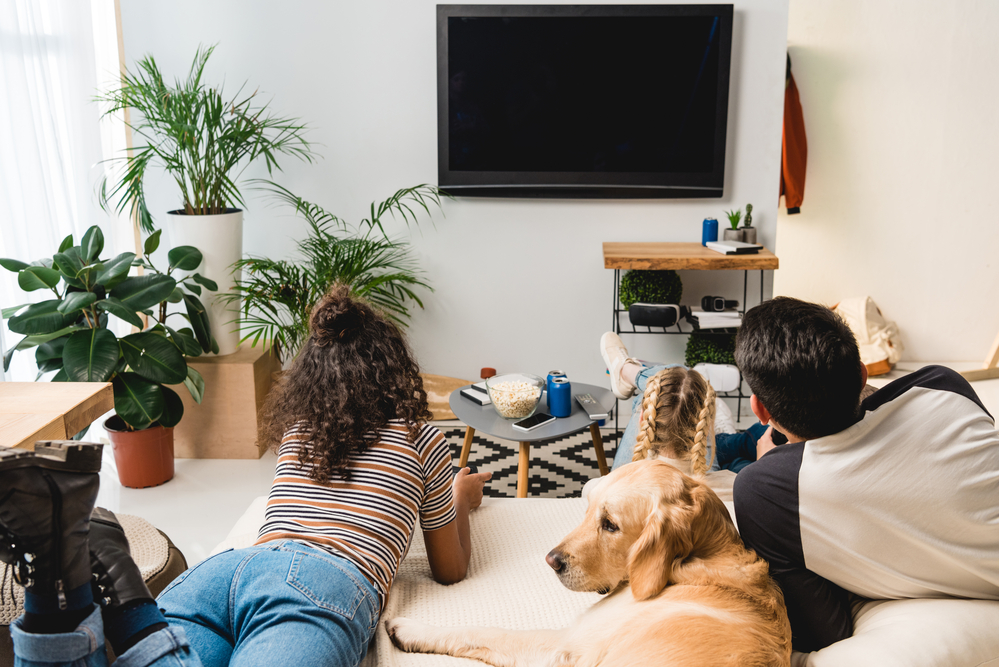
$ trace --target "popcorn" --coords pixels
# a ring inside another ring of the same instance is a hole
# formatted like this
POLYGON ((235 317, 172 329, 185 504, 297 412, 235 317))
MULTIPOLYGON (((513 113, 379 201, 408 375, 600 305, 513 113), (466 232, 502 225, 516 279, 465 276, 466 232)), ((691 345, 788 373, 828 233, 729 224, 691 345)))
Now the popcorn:
POLYGON ((541 388, 534 384, 522 381, 505 381, 489 386, 489 392, 493 405, 500 415, 506 418, 524 418, 531 414, 535 408, 541 396, 541 388))

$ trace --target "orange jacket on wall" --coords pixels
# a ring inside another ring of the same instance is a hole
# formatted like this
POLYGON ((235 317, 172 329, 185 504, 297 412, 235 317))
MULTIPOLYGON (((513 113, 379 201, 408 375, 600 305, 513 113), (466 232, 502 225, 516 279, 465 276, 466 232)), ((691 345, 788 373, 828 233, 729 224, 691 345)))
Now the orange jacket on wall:
POLYGON ((787 62, 782 144, 782 160, 780 194, 784 197, 785 205, 789 214, 799 213, 804 193, 807 157, 807 143, 803 115, 798 91, 791 73, 791 62, 789 56, 787 62))

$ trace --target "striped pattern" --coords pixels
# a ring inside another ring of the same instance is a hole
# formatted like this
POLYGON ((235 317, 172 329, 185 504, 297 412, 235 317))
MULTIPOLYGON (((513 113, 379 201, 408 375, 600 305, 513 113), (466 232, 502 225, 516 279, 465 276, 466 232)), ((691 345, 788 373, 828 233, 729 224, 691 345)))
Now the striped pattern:
POLYGON ((378 591, 383 607, 399 564, 408 549, 419 516, 421 529, 427 531, 441 528, 455 519, 452 489, 452 465, 447 441, 436 427, 424 424, 415 442, 410 441, 408 430, 403 422, 395 420, 372 437, 372 442, 366 450, 350 457, 348 479, 336 478, 322 485, 309 478, 310 466, 300 465, 300 452, 309 446, 307 430, 300 423, 288 431, 279 448, 277 466, 257 544, 280 539, 290 539, 313 545, 350 560, 365 574, 378 591))

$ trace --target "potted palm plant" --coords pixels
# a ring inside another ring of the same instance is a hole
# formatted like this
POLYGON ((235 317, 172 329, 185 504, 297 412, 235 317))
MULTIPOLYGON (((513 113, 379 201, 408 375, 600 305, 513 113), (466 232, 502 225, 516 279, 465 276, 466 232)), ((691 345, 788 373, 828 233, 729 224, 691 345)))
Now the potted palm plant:
POLYGON ((426 184, 399 190, 386 200, 370 206, 370 216, 355 226, 346 222, 317 205, 304 200, 283 187, 268 182, 265 186, 280 202, 291 206, 308 222, 308 236, 297 245, 304 260, 299 262, 253 257, 240 260, 236 265, 243 271, 232 292, 221 298, 231 303, 242 303, 243 340, 251 340, 254 346, 261 340, 275 347, 282 361, 293 357, 307 338, 309 317, 314 305, 335 281, 347 283, 354 293, 381 307, 390 318, 405 326, 411 304, 423 306, 416 289, 432 289, 424 280, 407 243, 389 238, 381 221, 388 215, 398 215, 409 224, 417 224, 417 210, 431 211, 431 206, 440 208, 442 193, 435 187, 426 184))
MULTIPOLYGON (((122 76, 122 86, 98 97, 98 101, 108 104, 106 115, 128 108, 131 118, 129 125, 138 141, 145 142, 118 159, 122 165, 112 183, 105 179, 100 186, 100 200, 105 209, 114 208, 132 213, 147 234, 156 228, 145 200, 146 173, 150 166, 162 167, 175 182, 182 207, 168 213, 172 243, 202 248, 204 256, 204 272, 218 277, 218 292, 227 293, 239 278, 229 269, 242 257, 243 196, 240 191, 240 176, 249 164, 263 159, 269 173, 278 168, 280 156, 291 156, 311 162, 315 155, 302 135, 307 127, 297 120, 269 114, 267 103, 259 104, 256 91, 245 95, 243 86, 232 96, 225 95, 222 86, 210 87, 202 81, 206 64, 215 46, 198 49, 187 78, 168 86, 154 58, 149 54, 122 76)), ((239 343, 238 309, 228 313, 213 289, 205 295, 211 321, 219 341, 219 354, 234 353, 239 343)))
POLYGON ((147 237, 141 257, 127 251, 109 259, 100 259, 105 239, 96 225, 87 230, 78 246, 69 235, 53 256, 28 263, 12 259, 0 259, 0 266, 17 273, 19 286, 25 291, 50 290, 53 298, 3 309, 2 315, 11 331, 25 336, 4 355, 4 370, 8 369, 13 353, 34 348, 40 377, 55 370, 51 381, 112 382, 116 414, 103 423, 110 436, 122 485, 139 488, 161 484, 173 477, 173 429, 185 412, 180 397, 169 385, 184 385, 195 401, 201 403, 205 382, 199 373, 188 365, 185 358, 218 349, 206 311, 199 297, 206 290, 217 290, 217 283, 195 271, 203 264, 202 254, 195 247, 181 246, 169 250, 167 270, 161 272, 149 258, 159 245, 160 230, 147 237), (139 331, 118 337, 108 326, 110 316, 120 318, 139 331), (171 316, 186 320, 189 325, 176 329, 167 322, 171 316), (167 313, 167 303, 184 303, 184 312, 167 313), (128 276, 133 265, 143 267, 144 276, 128 276))

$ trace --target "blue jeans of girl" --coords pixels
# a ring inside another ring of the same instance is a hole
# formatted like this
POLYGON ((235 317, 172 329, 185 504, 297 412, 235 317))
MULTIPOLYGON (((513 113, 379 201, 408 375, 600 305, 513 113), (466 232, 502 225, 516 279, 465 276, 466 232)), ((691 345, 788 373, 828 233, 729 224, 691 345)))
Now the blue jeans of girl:
MULTIPOLYGON (((187 570, 162 593, 157 601, 170 625, 140 641, 116 660, 116 667, 234 667, 323 665, 354 667, 363 659, 379 618, 379 601, 375 589, 353 564, 317 548, 291 541, 277 541, 246 549, 225 551, 187 570)), ((11 629, 15 653, 15 667, 108 667, 100 612, 97 608, 74 632, 52 635, 24 633, 16 620, 11 629)))

